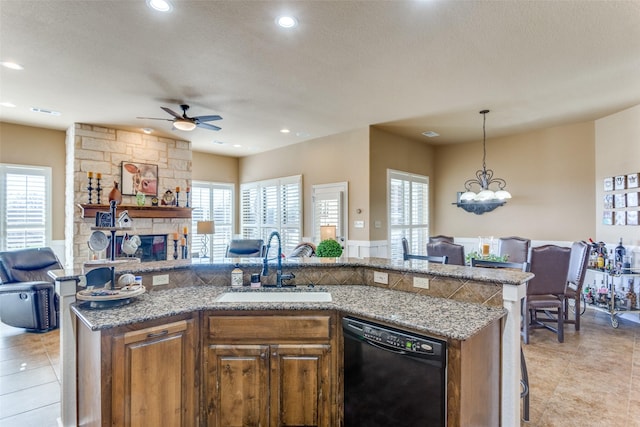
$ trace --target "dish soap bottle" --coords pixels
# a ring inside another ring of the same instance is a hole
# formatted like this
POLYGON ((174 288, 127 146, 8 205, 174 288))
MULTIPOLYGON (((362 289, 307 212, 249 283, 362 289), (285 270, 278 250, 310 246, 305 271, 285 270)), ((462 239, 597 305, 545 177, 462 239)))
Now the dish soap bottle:
POLYGON ((232 270, 231 275, 231 286, 234 287, 242 287, 243 285, 243 271, 240 269, 239 264, 236 264, 234 269, 232 270))

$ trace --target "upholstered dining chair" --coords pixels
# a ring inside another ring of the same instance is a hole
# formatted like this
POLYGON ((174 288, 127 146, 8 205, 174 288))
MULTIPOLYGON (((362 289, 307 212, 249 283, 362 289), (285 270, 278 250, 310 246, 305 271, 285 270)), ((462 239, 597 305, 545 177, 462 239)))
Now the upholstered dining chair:
POLYGON ((571 248, 567 279, 567 283, 564 313, 565 315, 564 324, 573 324, 576 331, 580 330, 581 303, 582 289, 588 264, 590 247, 586 242, 581 241, 577 241, 572 244, 571 248), (574 313, 574 317, 572 320, 569 316, 570 308, 574 313), (574 303, 572 308, 569 307, 571 299, 574 303))
MULTIPOLYGON (((522 386, 521 397, 523 400, 523 413, 522 417, 524 421, 530 421, 530 389, 528 379, 528 373, 524 353, 521 346, 521 388, 522 386)), ((471 258, 471 267, 498 268, 509 268, 521 270, 524 272, 530 271, 530 264, 527 262, 504 262, 484 260, 473 258, 471 258)))
POLYGON ((465 265, 464 246, 444 241, 429 243, 427 245, 427 256, 447 256, 448 260, 447 264, 456 265, 465 265))
POLYGON ((523 339, 525 344, 529 344, 529 337, 530 329, 537 328, 546 328, 556 333, 559 342, 564 342, 564 320, 565 294, 571 248, 554 245, 545 245, 531 248, 530 262, 531 264, 530 271, 536 275, 528 283, 526 295, 524 300, 523 319, 523 339), (544 312, 544 317, 539 316, 544 312))
POLYGON ((409 245, 407 239, 403 237, 402 240, 403 256, 403 260, 407 261, 408 260, 413 259, 424 260, 437 263, 446 264, 448 263, 448 256, 439 256, 419 255, 409 254, 409 245))
POLYGON ((233 239, 228 244, 226 253, 226 257, 229 258, 263 257, 265 254, 264 240, 260 239, 233 239))
POLYGON ((498 252, 500 256, 508 255, 507 261, 519 263, 528 262, 529 258, 529 252, 531 244, 531 240, 529 239, 514 236, 512 237, 500 237, 498 243, 498 252))
POLYGON ((437 235, 435 236, 430 236, 429 239, 429 243, 433 243, 441 241, 449 242, 450 243, 454 243, 454 237, 442 235, 437 235))

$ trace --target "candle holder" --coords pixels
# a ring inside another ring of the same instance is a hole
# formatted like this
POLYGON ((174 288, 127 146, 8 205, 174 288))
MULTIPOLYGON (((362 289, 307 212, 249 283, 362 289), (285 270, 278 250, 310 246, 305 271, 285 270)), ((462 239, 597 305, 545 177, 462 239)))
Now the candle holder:
POLYGON ((186 244, 182 246, 182 258, 184 259, 188 259, 188 245, 186 244))
POLYGON ((189 193, 191 192, 187 191, 186 192, 186 207, 189 208, 189 193))
POLYGON ((175 205, 177 207, 179 207, 179 197, 180 191, 178 190, 176 190, 175 205))
POLYGON ((96 178, 96 186, 97 200, 97 204, 100 204, 101 202, 101 196, 102 188, 100 184, 101 179, 100 178, 96 178))
POLYGON ((178 259, 178 240, 176 239, 173 240, 174 244, 174 248, 173 259, 176 260, 178 259))
POLYGON ((88 183, 87 187, 88 193, 88 204, 92 204, 92 190, 94 189, 92 186, 92 177, 88 177, 88 183))

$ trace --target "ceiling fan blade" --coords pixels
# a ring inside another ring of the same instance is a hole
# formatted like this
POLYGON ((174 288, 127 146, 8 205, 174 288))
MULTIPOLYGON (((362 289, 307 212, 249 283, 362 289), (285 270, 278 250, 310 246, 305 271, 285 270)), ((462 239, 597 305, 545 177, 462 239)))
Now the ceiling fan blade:
POLYGON ((203 116, 199 116, 193 117, 194 120, 198 120, 202 122, 210 121, 221 120, 222 118, 221 116, 217 115, 205 115, 203 116))
POLYGON ((196 124, 198 126, 196 127, 207 129, 216 131, 221 130, 221 128, 217 126, 206 123, 201 122, 196 124))
POLYGON ((167 107, 161 107, 164 111, 176 118, 184 118, 182 117, 184 116, 180 115, 169 108, 167 107))
POLYGON ((173 121, 173 119, 161 118, 143 117, 135 117, 138 119, 156 120, 173 121))

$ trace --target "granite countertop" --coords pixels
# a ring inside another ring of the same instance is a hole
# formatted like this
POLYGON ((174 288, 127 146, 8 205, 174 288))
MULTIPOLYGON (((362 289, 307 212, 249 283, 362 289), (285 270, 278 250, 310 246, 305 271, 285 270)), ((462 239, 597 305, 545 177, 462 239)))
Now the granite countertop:
MULTIPOLYGON (((420 332, 458 340, 466 340, 488 325, 506 315, 506 309, 421 295, 413 293, 392 290, 370 286, 350 285, 336 285, 313 289, 301 288, 276 290, 280 292, 294 292, 326 290, 332 294, 332 302, 312 303, 222 303, 216 302, 216 298, 232 288, 217 286, 197 286, 155 291, 138 296, 130 305, 105 309, 84 308, 77 304, 71 306, 72 310, 91 330, 101 330, 169 316, 203 310, 236 310, 240 311, 257 310, 338 310, 347 315, 362 316, 420 332)), ((254 290, 243 288, 239 291, 259 292, 275 290, 263 288, 254 290)))

